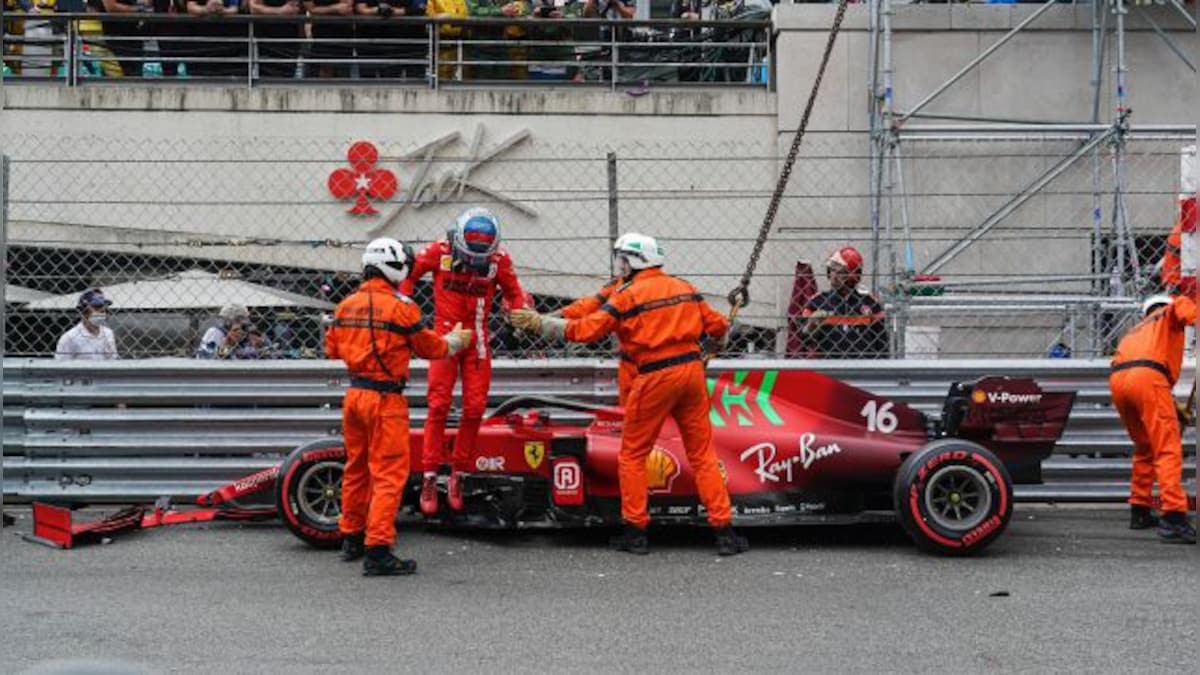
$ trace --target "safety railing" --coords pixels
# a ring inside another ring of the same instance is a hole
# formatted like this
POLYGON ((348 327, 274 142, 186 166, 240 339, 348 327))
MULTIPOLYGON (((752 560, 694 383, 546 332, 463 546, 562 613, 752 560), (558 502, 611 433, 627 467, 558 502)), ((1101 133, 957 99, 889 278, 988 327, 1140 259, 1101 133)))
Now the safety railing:
MULTIPOLYGON (((246 15, 203 17, 170 14, 136 13, 132 14, 6 14, 3 42, 6 81, 50 81, 76 87, 90 83, 162 79, 243 84, 349 81, 359 84, 404 84, 432 87, 462 84, 594 84, 613 88, 665 82, 673 86, 770 86, 772 35, 769 20, 644 21, 521 16, 503 19, 406 17, 278 16, 246 15)), ((577 11, 583 4, 573 0, 564 6, 577 11)))
MULTIPOLYGON (((135 362, 82 362, 10 359, 4 362, 4 492, 7 499, 49 499, 72 502, 138 501, 163 495, 194 496, 279 461, 281 455, 309 440, 339 435, 340 402, 348 377, 338 362, 316 361, 217 363, 170 359, 135 362)), ((989 375, 1033 376, 1048 390, 1075 390, 1078 396, 1064 437, 1044 469, 1046 485, 1019 487, 1018 498, 1029 500, 1120 501, 1127 493, 1130 443, 1109 400, 1107 361, 1062 360, 811 361, 806 366, 932 414, 938 413, 951 383, 989 375)), ((519 394, 539 394, 609 402, 615 400, 615 367, 608 360, 496 361, 490 405, 519 394)), ((424 421, 425 362, 414 362, 409 389, 414 426, 424 421)), ((753 368, 795 368, 795 361, 722 360, 711 362, 712 372, 753 368)), ((1188 364, 1176 394, 1186 396, 1193 367, 1188 364)), ((1190 428, 1185 435, 1185 451, 1190 454, 1196 440, 1190 428)), ((1190 477, 1192 462, 1184 462, 1190 477)))

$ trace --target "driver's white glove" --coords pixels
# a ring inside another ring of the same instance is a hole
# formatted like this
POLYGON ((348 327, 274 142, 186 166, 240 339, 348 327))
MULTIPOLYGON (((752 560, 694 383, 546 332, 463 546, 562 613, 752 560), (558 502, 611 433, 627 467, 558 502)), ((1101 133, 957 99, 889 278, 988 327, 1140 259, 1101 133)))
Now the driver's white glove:
POLYGON ((466 348, 470 343, 473 336, 473 330, 462 328, 461 322, 458 322, 452 330, 443 336, 448 348, 448 356, 453 356, 466 348))

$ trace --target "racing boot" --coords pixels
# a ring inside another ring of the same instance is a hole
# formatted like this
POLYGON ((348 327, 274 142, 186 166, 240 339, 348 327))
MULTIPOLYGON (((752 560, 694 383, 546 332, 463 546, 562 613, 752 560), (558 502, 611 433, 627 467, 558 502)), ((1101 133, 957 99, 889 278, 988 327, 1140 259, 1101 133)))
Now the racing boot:
POLYGON ((1129 528, 1133 530, 1140 530, 1149 529, 1155 527, 1159 524, 1159 519, 1154 516, 1150 507, 1142 505, 1135 504, 1131 506, 1131 516, 1129 528))
POLYGON ((365 554, 364 533, 360 532, 343 536, 341 541, 340 556, 344 562, 352 562, 363 558, 365 554))
POLYGON ((1191 523, 1184 512, 1167 512, 1158 521, 1158 534, 1162 543, 1183 544, 1197 544, 1195 527, 1191 523))
POLYGON ((448 503, 452 511, 462 511, 464 507, 463 494, 463 473, 453 469, 450 475, 447 493, 448 503))
POLYGON ((610 538, 609 545, 610 549, 628 552, 637 555, 645 555, 649 553, 647 531, 626 522, 623 527, 622 532, 617 536, 610 538))
POLYGON ((438 510, 437 478, 435 473, 426 473, 423 478, 420 493, 419 505, 421 513, 428 517, 436 515, 438 510))
POLYGON ((392 554, 389 546, 381 545, 367 546, 363 563, 363 576, 389 576, 410 575, 416 573, 417 565, 415 560, 401 559, 392 554))
POLYGON ((726 526, 715 528, 714 532, 715 536, 717 551, 719 556, 730 556, 739 554, 749 550, 748 540, 746 538, 736 534, 730 524, 726 526))

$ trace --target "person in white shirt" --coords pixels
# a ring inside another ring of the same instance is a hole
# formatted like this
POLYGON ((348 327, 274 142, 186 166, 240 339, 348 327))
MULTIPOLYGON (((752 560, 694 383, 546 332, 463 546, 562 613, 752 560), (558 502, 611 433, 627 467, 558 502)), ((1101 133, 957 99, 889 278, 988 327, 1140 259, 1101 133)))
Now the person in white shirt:
POLYGON ((58 341, 55 353, 55 359, 60 360, 78 359, 83 360, 101 360, 118 359, 118 354, 113 330, 107 326, 108 318, 108 309, 112 302, 104 296, 101 289, 94 288, 86 291, 81 295, 77 304, 77 308, 81 315, 81 321, 62 335, 58 341))

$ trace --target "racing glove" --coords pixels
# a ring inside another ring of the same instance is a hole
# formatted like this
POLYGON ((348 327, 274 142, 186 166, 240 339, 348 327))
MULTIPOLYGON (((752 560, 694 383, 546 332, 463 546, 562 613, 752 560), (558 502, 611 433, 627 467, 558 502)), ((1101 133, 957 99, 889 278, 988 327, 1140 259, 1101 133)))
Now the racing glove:
POLYGON ((463 329, 460 321, 450 332, 443 336, 448 348, 448 352, 447 356, 453 356, 465 349, 470 343, 473 335, 473 331, 469 329, 463 329))

